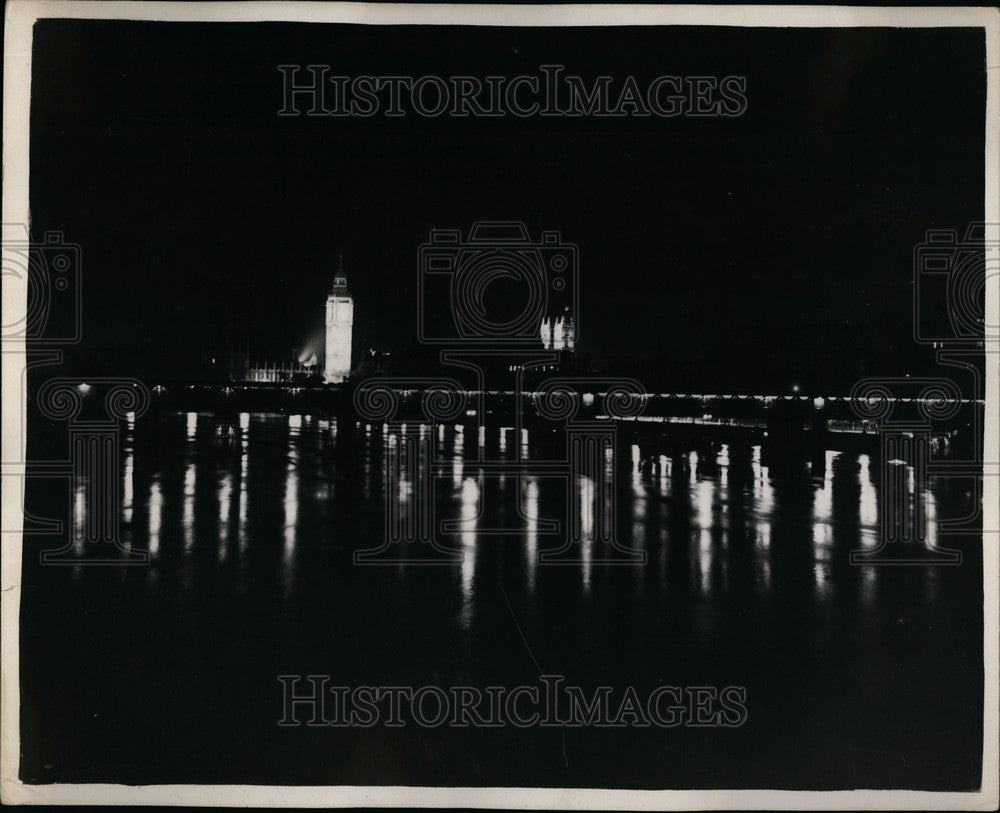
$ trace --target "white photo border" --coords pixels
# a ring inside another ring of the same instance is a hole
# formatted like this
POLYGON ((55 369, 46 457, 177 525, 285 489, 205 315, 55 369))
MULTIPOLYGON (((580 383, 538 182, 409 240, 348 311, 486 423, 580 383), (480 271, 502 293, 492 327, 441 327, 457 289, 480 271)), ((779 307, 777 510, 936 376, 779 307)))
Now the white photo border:
MULTIPOLYGON (((1000 643, 997 545, 986 544, 987 534, 1000 532, 1000 476, 983 477, 984 667, 984 734, 982 787, 976 792, 936 792, 889 790, 809 791, 763 790, 647 790, 480 787, 199 785, 25 784, 19 780, 19 622, 22 540, 20 531, 2 534, 0 625, 2 644, 2 707, 0 711, 0 797, 4 804, 66 804, 287 807, 440 807, 670 810, 699 809, 940 809, 997 810, 1000 778, 1000 643)), ((136 2, 132 0, 8 0, 5 20, 3 110, 3 223, 29 223, 29 133, 33 23, 44 18, 206 22, 250 22, 271 21, 391 25, 544 26, 558 27, 642 25, 753 27, 975 27, 985 29, 987 80, 985 151, 985 201, 986 241, 1000 241, 1000 108, 997 103, 1000 74, 1000 10, 993 8, 705 5, 439 5, 285 2, 136 2)), ((24 345, 9 345, 2 354, 2 460, 23 460, 25 401, 21 380, 25 365, 24 345)), ((1000 464, 1000 359, 991 358, 986 350, 984 450, 991 471, 1000 464)), ((2 324, 17 324, 26 314, 26 288, 5 275, 2 282, 2 324)), ((2 489, 2 528, 22 528, 23 512, 21 489, 2 489)), ((986 314, 1000 315, 1000 287, 995 277, 986 284, 986 314)))

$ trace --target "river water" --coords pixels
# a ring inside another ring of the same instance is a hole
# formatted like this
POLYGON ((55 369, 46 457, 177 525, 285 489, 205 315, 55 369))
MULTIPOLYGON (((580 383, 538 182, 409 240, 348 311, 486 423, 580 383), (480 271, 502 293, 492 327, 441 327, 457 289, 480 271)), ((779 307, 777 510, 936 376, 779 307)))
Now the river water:
MULTIPOLYGON (((866 454, 829 451, 818 474, 772 476, 756 447, 715 446, 651 456, 623 442, 604 458, 613 492, 597 478, 566 478, 536 465, 544 451, 512 432, 409 426, 401 430, 310 416, 247 414, 223 424, 212 414, 177 413, 129 423, 121 460, 122 535, 133 551, 147 551, 149 564, 132 566, 38 565, 38 551, 59 546, 60 536, 26 536, 22 615, 22 774, 27 781, 414 784, 669 788, 770 787, 818 789, 889 787, 960 790, 978 786, 982 739, 982 539, 974 535, 937 539, 936 518, 966 514, 973 504, 969 483, 932 481, 924 494, 930 539, 963 552, 962 565, 852 566, 849 552, 878 545, 880 466, 866 454), (537 686, 542 673, 585 688, 633 686, 643 697, 657 686, 743 687, 747 721, 739 727, 387 727, 282 727, 282 675, 327 675, 342 686, 537 686), (402 524, 416 522, 425 482, 391 475, 393 452, 413 436, 426 439, 439 463, 430 488, 434 534, 457 561, 428 567, 405 562, 355 563, 355 552, 379 547, 386 538, 386 490, 402 524), (613 496, 617 543, 642 555, 642 565, 610 561, 593 506, 613 496), (539 561, 563 537, 575 509, 582 540, 558 563, 539 561)), ((36 517, 61 516, 79 533, 89 509, 85 489, 57 482, 29 483, 26 505, 36 517)))

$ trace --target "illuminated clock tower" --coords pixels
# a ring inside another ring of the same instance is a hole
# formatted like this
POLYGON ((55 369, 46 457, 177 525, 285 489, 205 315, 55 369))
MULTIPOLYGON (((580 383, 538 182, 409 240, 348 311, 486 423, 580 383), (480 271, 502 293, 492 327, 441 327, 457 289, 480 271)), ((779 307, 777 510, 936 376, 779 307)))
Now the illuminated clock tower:
POLYGON ((352 333, 353 329, 353 300, 348 290, 346 277, 343 270, 343 260, 341 255, 334 281, 333 287, 326 300, 326 331, 324 383, 340 383, 346 380, 351 370, 352 333))

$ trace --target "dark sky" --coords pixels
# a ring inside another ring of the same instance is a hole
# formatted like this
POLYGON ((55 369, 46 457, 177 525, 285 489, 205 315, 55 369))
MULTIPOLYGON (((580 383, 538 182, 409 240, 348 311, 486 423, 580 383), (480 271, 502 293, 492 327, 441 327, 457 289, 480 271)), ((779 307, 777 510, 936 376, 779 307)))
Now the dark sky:
POLYGON ((355 346, 398 350, 412 345, 416 334, 417 250, 432 228, 467 228, 477 219, 523 220, 533 234, 554 229, 580 248, 582 348, 602 367, 687 386, 748 387, 802 382, 844 390, 860 375, 933 370, 930 354, 912 341, 912 252, 928 228, 960 228, 983 217, 985 52, 982 30, 642 28, 560 29, 54 21, 37 24, 32 88, 31 199, 33 234, 57 228, 83 249, 84 339, 69 357, 76 370, 153 376, 178 373, 209 352, 224 353, 227 301, 235 336, 249 342, 255 354, 282 357, 316 335, 338 251, 342 251, 356 302, 355 346), (342 75, 535 75, 544 63, 586 77, 747 76, 749 108, 741 118, 391 119, 281 118, 281 63, 324 64, 342 75))

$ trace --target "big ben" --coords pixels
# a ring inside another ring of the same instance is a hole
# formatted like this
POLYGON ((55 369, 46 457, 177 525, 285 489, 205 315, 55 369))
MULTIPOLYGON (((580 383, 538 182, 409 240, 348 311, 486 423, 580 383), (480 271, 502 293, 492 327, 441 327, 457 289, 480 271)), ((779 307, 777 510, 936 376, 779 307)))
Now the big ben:
POLYGON ((353 299, 349 291, 341 257, 334 283, 326 302, 326 333, 324 383, 341 383, 349 376, 351 368, 352 334, 353 328, 353 299))

